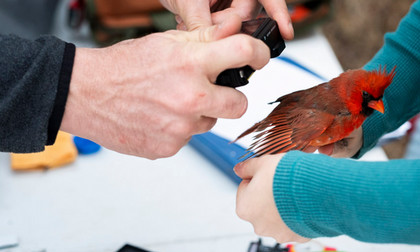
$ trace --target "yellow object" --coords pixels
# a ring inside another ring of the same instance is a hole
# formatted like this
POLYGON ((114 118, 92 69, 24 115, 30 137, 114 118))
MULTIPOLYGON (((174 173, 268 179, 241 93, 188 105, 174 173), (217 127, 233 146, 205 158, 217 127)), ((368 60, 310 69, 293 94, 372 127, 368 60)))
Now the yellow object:
POLYGON ((59 130, 56 140, 54 144, 50 146, 46 146, 44 151, 37 153, 20 154, 12 153, 11 156, 11 168, 14 170, 20 170, 18 171, 27 170, 38 169, 53 168, 65 165, 71 163, 76 159, 77 155, 77 150, 73 142, 72 137, 70 134, 60 131, 59 130))

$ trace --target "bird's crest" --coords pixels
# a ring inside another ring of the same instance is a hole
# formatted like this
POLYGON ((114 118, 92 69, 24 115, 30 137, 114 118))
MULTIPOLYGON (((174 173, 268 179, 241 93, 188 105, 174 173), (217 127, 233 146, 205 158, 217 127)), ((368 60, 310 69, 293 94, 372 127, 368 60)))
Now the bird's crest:
POLYGON ((362 84, 362 88, 365 88, 367 92, 371 94, 373 97, 378 98, 382 96, 383 96, 385 89, 391 84, 393 79, 395 75, 396 66, 394 66, 392 70, 388 73, 387 74, 386 67, 385 65, 382 69, 382 66, 379 66, 379 69, 367 72, 366 81, 362 84))

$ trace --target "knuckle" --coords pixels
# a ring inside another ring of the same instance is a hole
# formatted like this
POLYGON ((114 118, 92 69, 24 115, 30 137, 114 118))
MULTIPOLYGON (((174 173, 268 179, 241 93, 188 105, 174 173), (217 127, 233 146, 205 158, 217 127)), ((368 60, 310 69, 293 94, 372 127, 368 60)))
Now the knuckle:
POLYGON ((255 49, 254 48, 252 45, 251 40, 247 39, 248 40, 244 40, 244 42, 240 43, 237 44, 237 52, 241 55, 246 59, 252 59, 254 56, 255 49))
POLYGON ((200 26, 196 26, 195 29, 198 30, 199 35, 199 41, 203 42, 210 41, 211 41, 212 31, 211 29, 198 29, 199 27, 200 26))
POLYGON ((170 127, 170 131, 172 135, 177 136, 177 137, 180 136, 182 137, 191 135, 193 130, 193 126, 189 123, 185 121, 181 120, 181 121, 174 122, 170 127))
POLYGON ((206 101, 206 97, 208 97, 208 93, 204 91, 200 91, 198 92, 185 92, 184 94, 180 94, 183 96, 182 101, 179 105, 178 110, 184 113, 187 112, 188 113, 194 114, 198 112, 204 105, 206 101))
POLYGON ((200 27, 202 27, 202 16, 197 13, 194 14, 190 16, 188 21, 186 25, 189 31, 198 30, 199 30, 200 27))
POLYGON ((196 95, 186 93, 184 97, 185 97, 183 102, 182 105, 182 109, 185 110, 193 110, 198 106, 199 102, 196 95))

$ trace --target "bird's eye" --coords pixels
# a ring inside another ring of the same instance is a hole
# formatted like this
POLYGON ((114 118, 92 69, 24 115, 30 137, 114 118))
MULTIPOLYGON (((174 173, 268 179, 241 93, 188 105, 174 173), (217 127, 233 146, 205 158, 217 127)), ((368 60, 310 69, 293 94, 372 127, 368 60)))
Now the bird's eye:
POLYGON ((370 95, 365 91, 363 91, 362 94, 364 98, 368 98, 370 95))

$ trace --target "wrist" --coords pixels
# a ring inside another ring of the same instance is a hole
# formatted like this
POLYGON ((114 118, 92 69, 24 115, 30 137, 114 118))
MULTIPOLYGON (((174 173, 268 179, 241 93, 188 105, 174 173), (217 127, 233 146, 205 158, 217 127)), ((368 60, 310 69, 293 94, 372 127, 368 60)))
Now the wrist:
POLYGON ((94 108, 91 102, 95 99, 94 92, 98 92, 98 86, 104 76, 105 73, 100 72, 102 68, 97 65, 103 63, 98 55, 101 49, 76 48, 72 73, 71 76, 67 100, 61 126, 62 130, 72 134, 86 138, 91 139, 96 127, 95 122, 92 118, 94 117, 94 108))

